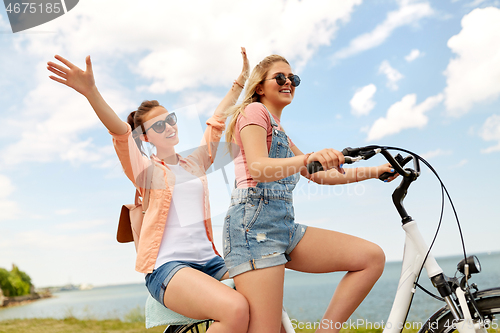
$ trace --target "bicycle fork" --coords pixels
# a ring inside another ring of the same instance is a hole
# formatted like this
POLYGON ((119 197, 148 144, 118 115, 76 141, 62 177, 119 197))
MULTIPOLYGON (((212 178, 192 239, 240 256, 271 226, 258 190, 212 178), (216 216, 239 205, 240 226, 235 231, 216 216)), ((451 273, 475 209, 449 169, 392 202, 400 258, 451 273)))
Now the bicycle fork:
POLYGON ((282 319, 281 321, 286 333, 295 333, 292 323, 283 305, 282 310, 282 319))
POLYGON ((487 333, 481 322, 474 324, 472 318, 467 302, 464 291, 459 287, 455 290, 460 306, 461 312, 452 296, 453 292, 444 275, 442 270, 436 261, 432 253, 428 252, 428 248, 419 230, 415 221, 411 220, 403 224, 403 228, 406 234, 405 244, 401 275, 399 282, 397 291, 391 311, 383 333, 400 333, 404 327, 414 293, 416 292, 415 285, 424 260, 427 273, 433 284, 438 290, 450 309, 455 319, 455 325, 459 333, 487 333))

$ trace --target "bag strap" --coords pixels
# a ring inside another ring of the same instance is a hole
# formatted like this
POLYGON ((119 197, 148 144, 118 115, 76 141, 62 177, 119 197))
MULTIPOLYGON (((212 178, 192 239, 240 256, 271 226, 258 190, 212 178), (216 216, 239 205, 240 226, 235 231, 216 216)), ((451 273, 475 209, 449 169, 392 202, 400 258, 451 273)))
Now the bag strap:
POLYGON ((137 206, 142 205, 142 202, 139 191, 136 188, 135 198, 134 202, 136 207, 137 206))
MULTIPOLYGON (((146 182, 145 192, 144 197, 142 201, 143 213, 144 214, 148 208, 149 204, 150 190, 151 192, 153 174, 154 170, 154 163, 152 163, 152 165, 147 169, 146 182)), ((138 200, 138 196, 139 194, 137 190, 136 191, 136 205, 139 204, 138 200)))

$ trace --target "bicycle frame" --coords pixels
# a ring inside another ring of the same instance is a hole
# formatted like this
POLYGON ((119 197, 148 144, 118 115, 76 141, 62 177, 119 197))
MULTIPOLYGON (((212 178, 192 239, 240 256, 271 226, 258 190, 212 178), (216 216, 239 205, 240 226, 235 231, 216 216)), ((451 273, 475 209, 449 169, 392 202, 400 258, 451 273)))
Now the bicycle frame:
MULTIPOLYGON (((428 248, 418 228, 416 221, 412 221, 402 225, 406 235, 401 273, 396 294, 390 314, 384 328, 383 333, 400 333, 404 329, 406 320, 414 294, 416 291, 414 286, 419 274, 424 260, 427 256, 424 266, 430 279, 443 273, 443 271, 435 259, 431 252, 428 253, 428 248)), ((482 328, 470 326, 471 315, 469 311, 463 314, 464 320, 462 324, 456 323, 457 329, 460 333, 470 333, 485 332, 482 328)), ((291 321, 283 306, 282 315, 282 323, 286 333, 294 333, 295 331, 291 321)), ((463 293, 459 288, 456 292, 460 301, 462 309, 468 309, 463 293)))
MULTIPOLYGON (((428 252, 428 248, 419 230, 415 221, 412 221, 403 225, 403 228, 406 234, 405 245, 402 266, 401 274, 396 294, 392 308, 383 333, 397 333, 401 332, 404 326, 415 290, 414 285, 417 279, 424 260, 428 252)), ((424 266, 430 279, 444 272, 440 267, 431 253, 429 253, 424 266)))
MULTIPOLYGON (((412 221, 402 225, 406 235, 405 246, 401 274, 397 291, 391 311, 385 327, 383 333, 400 333, 404 329, 406 320, 414 293, 416 292, 415 283, 418 277, 424 260, 427 256, 424 266, 427 272, 428 277, 432 280, 437 276, 442 275, 443 271, 436 261, 423 239, 415 221, 412 221)), ((458 299, 460 306, 460 311, 458 311, 455 303, 450 297, 444 299, 452 312, 456 311, 455 317, 457 321, 455 325, 459 333, 486 333, 485 328, 480 324, 473 324, 472 317, 463 292, 462 288, 457 288, 454 292, 458 299)))
POLYGON ((282 315, 281 322, 284 328, 286 333, 295 333, 292 323, 283 305, 282 311, 282 315))
MULTIPOLYGON (((403 329, 413 296, 415 292, 414 285, 422 266, 423 261, 427 254, 428 248, 419 230, 415 221, 413 221, 403 225, 406 236, 403 260, 401 274, 397 291, 392 308, 383 333, 400 333, 403 329)), ((429 278, 431 278, 444 272, 437 263, 431 253, 428 254, 425 265, 429 278)), ((282 318, 282 323, 287 333, 295 333, 294 329, 285 309, 283 307, 282 318)))
MULTIPOLYGON (((405 327, 407 317, 413 297, 416 291, 415 286, 423 265, 426 269, 428 277, 440 293, 447 305, 430 317, 428 321, 434 320, 445 311, 451 313, 454 318, 454 325, 459 333, 487 333, 484 324, 484 318, 479 312, 474 299, 475 296, 468 295, 476 315, 479 315, 475 323, 472 318, 471 311, 466 295, 469 291, 468 286, 466 292, 456 283, 449 283, 450 279, 448 279, 430 251, 419 230, 416 222, 407 213, 403 205, 403 201, 410 185, 420 174, 419 162, 414 156, 404 159, 400 156, 395 158, 385 149, 376 149, 376 153, 382 153, 399 174, 404 177, 401 183, 393 194, 393 201, 402 219, 403 228, 405 232, 405 242, 401 273, 393 305, 382 333, 401 333, 405 327), (415 170, 402 168, 402 167, 413 158, 415 170)), ((286 333, 295 333, 293 325, 284 307, 283 307, 281 321, 286 333)), ((499 301, 500 293, 500 287, 486 292, 497 296, 490 298, 495 301, 496 310, 500 309, 499 301)), ((348 164, 362 159, 367 159, 374 155, 368 151, 363 158, 353 157, 348 164)), ((314 166, 314 162, 307 166, 313 172, 320 171, 322 167, 314 166)), ((359 154, 361 149, 371 149, 375 146, 352 150, 359 154)), ((466 263, 465 278, 466 284, 469 267, 466 263)), ((343 153, 348 156, 345 152, 352 148, 346 148, 343 153)))
MULTIPOLYGON (((445 300, 456 321, 455 325, 459 333, 487 333, 480 323, 472 325, 472 317, 464 293, 460 287, 452 291, 441 268, 436 261, 425 242, 414 220, 409 216, 404 207, 403 202, 408 189, 412 182, 416 180, 420 174, 420 167, 418 157, 411 155, 404 159, 400 156, 393 157, 386 149, 376 146, 371 146, 362 148, 346 148, 342 153, 350 158, 345 161, 350 164, 364 159, 368 159, 380 152, 403 179, 392 195, 393 201, 402 219, 403 227, 406 234, 405 243, 401 273, 396 294, 389 317, 385 325, 383 333, 400 333, 404 329, 413 296, 416 291, 415 286, 423 265, 427 272, 428 276, 445 300), (403 169, 404 165, 413 159, 414 169, 403 169), (460 306, 460 310, 456 303, 451 296, 452 293, 456 296, 460 306)), ((308 167, 310 173, 322 170, 321 166, 314 162, 308 167)), ((385 179, 391 175, 387 174, 385 179)))
POLYGON ((380 149, 381 153, 403 178, 400 184, 393 193, 393 201, 402 219, 403 227, 406 234, 404 253, 401 274, 395 299, 388 320, 384 329, 384 333, 401 333, 404 327, 413 296, 416 291, 415 286, 423 264, 431 281, 445 300, 456 321, 455 326, 460 333, 487 333, 481 323, 473 325, 472 317, 463 292, 461 288, 451 289, 442 270, 436 261, 422 237, 416 223, 406 211, 403 204, 408 189, 412 182, 416 180, 420 174, 419 159, 412 155, 404 159, 400 156, 393 157, 386 149, 380 149), (414 169, 403 169, 404 164, 413 159, 414 169), (455 294, 460 304, 460 310, 451 295, 455 294))

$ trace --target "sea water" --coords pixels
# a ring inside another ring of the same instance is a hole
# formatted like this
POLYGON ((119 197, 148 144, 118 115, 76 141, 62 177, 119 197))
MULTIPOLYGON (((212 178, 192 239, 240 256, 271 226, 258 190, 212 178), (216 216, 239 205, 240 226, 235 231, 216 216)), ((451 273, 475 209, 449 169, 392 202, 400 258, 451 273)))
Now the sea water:
MULTIPOLYGON (((78 290, 55 293, 53 298, 40 300, 27 305, 8 308, 0 310, 0 319, 47 317, 57 318, 74 317, 82 319, 103 319, 114 318, 125 319, 127 314, 136 309, 144 307, 148 292, 143 283, 126 285, 99 287, 89 290, 82 291, 78 290)), ((344 274, 343 273, 313 274, 301 273, 287 270, 285 274, 284 303, 290 317, 302 322, 319 322, 337 286, 344 274)), ((351 317, 353 321, 377 324, 387 320, 397 288, 401 267, 401 262, 388 262, 382 276, 367 297, 351 317)), ((482 273, 472 277, 471 283, 476 283, 480 290, 500 286, 500 253, 478 255, 482 265, 482 273)), ((443 306, 442 302, 435 300, 421 291, 417 289, 412 305, 408 320, 412 322, 422 322, 438 309, 443 306)), ((448 276, 454 276, 459 257, 438 258, 438 262, 448 276)), ((419 283, 428 289, 436 292, 430 283, 424 270, 421 276, 419 283)))
MULTIPOLYGON (((316 322, 320 320, 338 284, 344 275, 343 273, 316 274, 309 274, 290 271, 286 271, 286 277, 284 299, 284 303, 290 316, 299 320, 316 322)), ((389 262, 386 266, 383 274, 369 294, 350 318, 354 321, 377 323, 386 322, 392 307, 398 284, 401 271, 401 262, 389 262)), ((475 275, 470 279, 470 283, 476 283, 480 290, 495 287, 500 287, 500 253, 478 255, 482 268, 482 273, 475 275)), ((437 310, 444 306, 443 302, 436 300, 422 291, 417 290, 413 299, 411 309, 407 320, 413 322, 421 322, 428 318, 437 310)), ((454 277, 458 263, 464 256, 445 257, 436 259, 446 275, 454 277)), ((420 277, 419 284, 436 295, 437 291, 430 282, 424 269, 420 277)))

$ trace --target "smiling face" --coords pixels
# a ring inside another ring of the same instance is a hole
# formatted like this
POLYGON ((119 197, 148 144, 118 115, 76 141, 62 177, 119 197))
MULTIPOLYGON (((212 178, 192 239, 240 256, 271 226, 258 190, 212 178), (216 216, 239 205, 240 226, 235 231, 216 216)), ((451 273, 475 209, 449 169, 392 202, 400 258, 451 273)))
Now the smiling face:
POLYGON ((174 146, 179 143, 177 123, 171 127, 165 120, 169 113, 166 109, 160 106, 156 106, 144 115, 144 121, 143 126, 146 131, 146 135, 141 135, 141 140, 152 143, 156 148, 159 155, 161 151, 172 150, 174 146), (163 122, 165 126, 165 129, 159 133, 154 130, 160 128, 163 122))
POLYGON ((293 75, 290 65, 284 62, 280 61, 274 63, 269 70, 265 80, 257 86, 256 91, 260 96, 260 102, 264 104, 268 109, 281 112, 284 107, 292 102, 294 96, 295 88, 291 85, 291 81, 287 78, 292 75, 293 75), (279 74, 283 74, 287 77, 284 85, 279 85, 274 78, 279 74))

